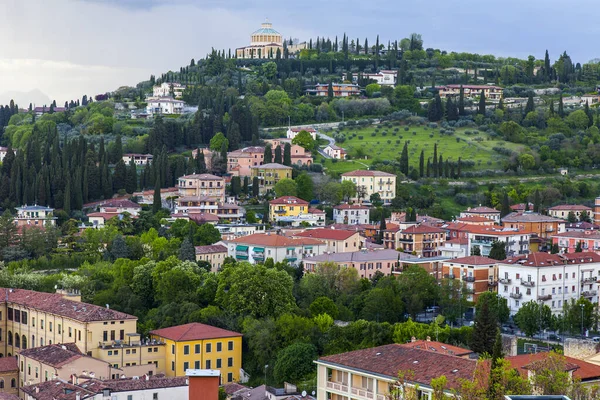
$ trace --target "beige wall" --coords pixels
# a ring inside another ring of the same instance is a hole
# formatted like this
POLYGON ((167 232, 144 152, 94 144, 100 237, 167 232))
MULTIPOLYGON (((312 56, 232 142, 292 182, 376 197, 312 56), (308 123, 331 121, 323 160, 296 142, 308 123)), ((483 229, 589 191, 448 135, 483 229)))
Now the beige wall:
MULTIPOLYGON (((384 203, 389 204, 396 196, 396 176, 375 177, 363 176, 342 176, 342 181, 349 180, 355 183, 359 187, 363 187, 364 189, 365 197, 361 200, 369 200, 370 196, 375 193, 379 193, 380 196, 384 203)), ((350 201, 358 201, 358 198, 354 198, 350 201)))
POLYGON ((52 366, 34 359, 22 356, 19 356, 20 382, 24 385, 29 385, 52 380, 56 377, 65 380, 69 380, 72 374, 79 375, 85 371, 88 373, 93 372, 98 379, 111 379, 110 368, 108 363, 89 357, 82 357, 66 364, 58 368, 52 366))
POLYGON ((203 254, 196 254, 196 261, 206 261, 210 263, 212 268, 211 267, 211 272, 218 272, 222 266, 225 258, 227 257, 227 251, 222 252, 203 254))
POLYGON ((0 393, 5 393, 19 396, 19 373, 17 369, 13 371, 9 371, 0 373, 0 381, 3 381, 3 388, 0 388, 0 393), (14 380, 14 387, 13 384, 13 378, 14 380))

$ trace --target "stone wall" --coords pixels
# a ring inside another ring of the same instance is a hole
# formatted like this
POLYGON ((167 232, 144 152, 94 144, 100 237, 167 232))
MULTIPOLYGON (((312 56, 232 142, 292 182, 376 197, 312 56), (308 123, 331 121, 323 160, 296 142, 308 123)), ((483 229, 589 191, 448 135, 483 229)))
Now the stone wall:
POLYGON ((505 356, 516 356, 517 354, 517 337, 515 336, 502 335, 503 352, 505 356))
POLYGON ((564 355, 582 360, 590 357, 596 354, 600 351, 600 343, 596 343, 591 340, 583 340, 571 338, 566 338, 564 345, 564 355))

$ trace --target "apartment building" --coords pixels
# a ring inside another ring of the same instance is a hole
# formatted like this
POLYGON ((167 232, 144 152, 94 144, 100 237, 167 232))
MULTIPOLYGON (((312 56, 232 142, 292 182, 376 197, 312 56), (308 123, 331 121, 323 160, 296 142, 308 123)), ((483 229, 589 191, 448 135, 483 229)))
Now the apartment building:
POLYGON ((167 377, 178 376, 185 376, 187 369, 215 369, 220 371, 223 383, 236 382, 240 380, 240 370, 242 366, 242 334, 199 323, 191 323, 183 325, 154 330, 150 332, 150 337, 166 344, 166 373, 167 377))
POLYGON ((19 369, 17 359, 16 357, 2 357, 0 360, 0 399, 5 399, 10 400, 12 396, 18 396, 19 392, 19 369))
POLYGON ((553 217, 562 219, 567 220, 571 212, 578 220, 579 220, 583 212, 587 214, 590 219, 593 219, 593 212, 592 208, 582 205, 558 205, 548 209, 548 214, 553 217))
POLYGON ((600 267, 600 255, 592 252, 562 254, 553 254, 537 252, 525 255, 510 257, 498 263, 498 294, 507 299, 511 314, 514 315, 525 302, 532 301, 542 302, 550 307, 553 313, 561 313, 565 301, 576 300, 583 296, 597 305, 598 301, 598 286, 600 267))
POLYGON ((228 160, 227 161, 227 172, 233 176, 250 177, 251 173, 251 167, 262 165, 264 162, 264 156, 265 148, 260 146, 253 146, 249 147, 246 147, 242 149, 227 153, 228 160))
POLYGON ((356 184, 357 188, 357 194, 354 198, 348 199, 352 202, 360 202, 364 200, 369 200, 371 195, 378 193, 385 205, 389 205, 396 196, 396 175, 380 171, 368 170, 358 170, 346 173, 341 175, 342 181, 348 180, 356 184))
POLYGON ((294 196, 283 196, 269 201, 269 221, 277 221, 282 217, 295 217, 303 214, 307 214, 309 209, 309 203, 306 201, 294 196))
POLYGON ((450 84, 438 87, 437 87, 440 98, 455 97, 459 97, 461 86, 463 89, 464 97, 468 99, 478 99, 483 91, 484 95, 487 100, 491 100, 498 101, 502 98, 504 89, 498 86, 490 85, 470 85, 450 84))
POLYGON ((327 245, 324 241, 306 237, 296 239, 286 237, 281 235, 266 233, 257 233, 230 240, 225 240, 224 242, 228 249, 228 256, 233 257, 239 261, 247 261, 251 263, 262 263, 268 258, 272 258, 275 263, 286 261, 293 265, 298 265, 306 256, 323 254, 326 250, 327 245))
POLYGON ((363 205, 355 204, 341 204, 333 208, 333 218, 334 222, 340 224, 355 225, 359 225, 368 224, 370 221, 370 211, 369 207, 363 205))
POLYGON ((17 215, 14 220, 15 224, 19 227, 28 227, 33 226, 42 227, 48 225, 55 225, 56 219, 53 214, 54 210, 53 208, 36 205, 31 206, 29 205, 25 205, 17 208, 16 207, 17 215))
POLYGON ((218 203, 225 203, 225 182, 224 178, 209 174, 193 174, 183 176, 178 179, 178 195, 182 198, 208 198, 218 203))
POLYGON ((325 251, 332 253, 353 252, 361 249, 363 241, 359 233, 354 231, 330 229, 331 228, 320 228, 316 229, 312 229, 292 235, 296 239, 304 239, 308 238, 317 239, 326 244, 325 251))
MULTIPOLYGON (((361 91, 359 86, 355 84, 331 83, 332 87, 333 97, 344 97, 355 96, 360 95, 361 91)), ((329 84, 323 84, 317 83, 314 88, 306 90, 306 94, 311 95, 317 96, 324 97, 329 95, 329 84)))
POLYGON ((502 223, 505 228, 511 228, 522 229, 538 236, 539 238, 548 239, 552 236, 560 233, 565 232, 565 220, 532 212, 525 212, 523 213, 511 213, 502 218, 502 223))
POLYGON ((295 138, 297 134, 303 131, 305 131, 309 133, 313 139, 314 140, 316 140, 318 131, 315 128, 311 127, 289 127, 286 133, 286 138, 291 140, 295 138))
MULTIPOLYGON (((407 390, 412 390, 418 399, 431 400, 433 392, 430 381, 443 375, 447 378, 446 396, 453 397, 452 390, 459 388, 461 380, 472 381, 477 364, 475 361, 442 352, 430 351, 427 347, 419 348, 397 344, 391 344, 373 348, 358 350, 319 358, 315 363, 317 364, 317 400, 385 400, 395 396, 389 391, 398 385, 398 373, 404 371, 412 371, 405 383, 407 390)), ((441 350, 446 346, 440 345, 441 350)))
POLYGON ((146 109, 146 113, 151 116, 156 115, 179 115, 183 113, 185 103, 183 101, 174 99, 172 97, 165 96, 161 97, 148 97, 146 100, 147 104, 146 109))
POLYGON ((270 163, 250 168, 252 178, 257 177, 259 181, 259 193, 262 194, 272 190, 277 182, 282 179, 292 179, 292 172, 293 168, 277 163, 270 163))
POLYGON ((133 161, 133 163, 137 166, 143 166, 147 165, 151 163, 153 159, 153 155, 151 154, 150 154, 125 153, 127 154, 123 154, 122 158, 125 164, 128 165, 133 161))
POLYGON ((595 252, 600 254, 600 231, 592 230, 586 230, 582 231, 576 230, 572 230, 552 236, 552 245, 558 245, 559 251, 563 253, 575 253, 577 249, 578 244, 580 245, 582 250, 585 251, 595 252))
POLYGON ((482 217, 495 222, 496 223, 500 223, 500 211, 493 208, 482 206, 478 206, 480 207, 469 208, 465 211, 461 212, 460 218, 473 217, 482 217))
POLYGON ((214 245, 198 246, 195 247, 196 261, 205 261, 211 264, 211 272, 218 272, 221 268, 228 253, 227 247, 219 244, 214 245))
POLYGON ((488 256, 492 248, 494 242, 504 242, 507 256, 527 254, 530 252, 530 239, 531 233, 523 229, 513 228, 506 228, 474 225, 467 228, 469 252, 471 253, 475 247, 478 247, 482 256, 488 256))
POLYGON ((440 248, 444 246, 446 239, 446 231, 436 227, 423 224, 415 225, 401 231, 396 236, 396 240, 398 244, 397 249, 409 253, 424 257, 434 257, 442 255, 440 248))
POLYGON ((462 282, 468 294, 468 301, 477 302, 478 296, 487 291, 494 291, 498 283, 498 261, 484 256, 467 256, 448 260, 443 262, 442 271, 444 278, 451 279, 457 279, 462 282))

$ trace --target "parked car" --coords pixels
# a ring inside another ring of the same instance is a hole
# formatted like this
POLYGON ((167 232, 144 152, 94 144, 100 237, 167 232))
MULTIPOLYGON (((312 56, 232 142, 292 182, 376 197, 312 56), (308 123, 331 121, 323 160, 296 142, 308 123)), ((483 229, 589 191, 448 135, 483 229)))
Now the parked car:
POLYGON ((432 307, 427 307, 425 311, 428 313, 439 313, 440 309, 440 307, 438 306, 430 306, 432 307))

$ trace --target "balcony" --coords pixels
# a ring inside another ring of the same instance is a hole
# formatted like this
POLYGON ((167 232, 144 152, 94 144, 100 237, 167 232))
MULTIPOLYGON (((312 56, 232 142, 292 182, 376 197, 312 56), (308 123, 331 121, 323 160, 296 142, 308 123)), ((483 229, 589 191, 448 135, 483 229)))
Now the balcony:
POLYGON ((444 278, 450 279, 454 279, 455 277, 455 275, 451 274, 444 274, 444 278))
POLYGON ((519 250, 518 254, 520 255, 524 255, 529 254, 529 251, 527 250, 519 250))
POLYGON ((361 397, 371 399, 375 398, 374 397, 374 393, 370 390, 362 388, 356 388, 352 387, 351 390, 352 394, 361 397))
POLYGON ((543 301, 551 300, 552 299, 552 295, 550 294, 546 295, 540 295, 538 296, 538 300, 543 301))
POLYGON ((581 282, 584 283, 596 282, 599 279, 596 277, 586 277, 581 279, 581 282))
POLYGON ((496 281, 488 281, 488 286, 491 287, 496 287, 498 284, 498 282, 496 281))
POLYGON ((468 282, 475 282, 475 277, 473 276, 463 276, 462 279, 463 281, 468 282))
POLYGON ((583 297, 593 297, 597 295, 597 291, 595 290, 591 290, 587 291, 583 291, 582 294, 583 297))
POLYGON ((554 230, 554 228, 552 227, 546 227, 545 231, 548 232, 553 232, 554 230))
POLYGON ((348 387, 346 384, 335 382, 329 382, 328 380, 327 384, 327 388, 342 392, 348 392, 348 387))
POLYGON ((529 241, 527 240, 520 240, 519 243, 519 245, 529 245, 529 241))
POLYGON ((511 284, 512 280, 508 278, 501 278, 500 280, 499 278, 499 283, 504 284, 511 284))
POLYGON ((521 299, 522 297, 522 293, 510 293, 510 297, 514 299, 521 299))
POLYGON ((473 245, 486 246, 491 247, 493 242, 492 241, 476 240, 477 239, 471 241, 472 246, 473 245))
POLYGON ((265 256, 264 258, 264 253, 259 253, 253 252, 252 255, 253 259, 262 260, 264 260, 265 256))
POLYGON ((535 282, 533 281, 529 281, 521 280, 521 285, 525 286, 526 287, 533 287, 535 286, 535 282))

